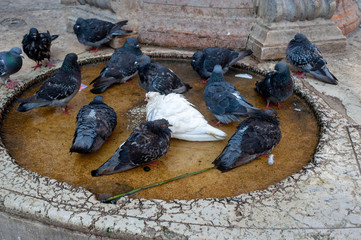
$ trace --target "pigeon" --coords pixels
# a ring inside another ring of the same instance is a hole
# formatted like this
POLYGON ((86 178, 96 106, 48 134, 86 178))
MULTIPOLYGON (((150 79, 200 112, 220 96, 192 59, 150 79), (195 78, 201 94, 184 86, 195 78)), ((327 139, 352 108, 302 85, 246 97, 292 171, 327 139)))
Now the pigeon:
POLYGON ((255 107, 244 98, 234 85, 228 83, 224 80, 222 68, 220 65, 216 65, 208 82, 205 88, 203 96, 207 107, 219 121, 217 124, 223 123, 227 124, 233 121, 239 121, 250 114, 261 110, 255 107))
POLYGON ((59 37, 57 36, 59 35, 50 35, 49 30, 45 33, 39 33, 37 29, 35 28, 31 28, 29 32, 29 34, 25 34, 23 38, 22 43, 23 50, 28 57, 38 63, 37 64, 34 68, 35 69, 41 66, 40 62, 47 58, 48 62, 48 67, 50 68, 54 66, 51 62, 50 57, 50 52, 51 42, 59 37))
POLYGON ((226 133, 209 125, 202 114, 194 108, 194 105, 187 101, 183 95, 175 93, 171 93, 167 95, 162 95, 157 92, 148 92, 146 95, 147 107, 146 105, 147 120, 149 121, 164 118, 170 123, 171 137, 189 141, 216 141, 225 139, 226 133))
POLYGON ((92 93, 97 94, 103 93, 107 88, 116 83, 123 83, 137 74, 136 57, 142 55, 138 41, 134 38, 128 38, 124 44, 121 48, 116 49, 107 65, 103 68, 99 76, 93 80, 90 84, 94 84, 91 90, 92 93))
POLYGON ((107 43, 112 40, 115 36, 119 36, 127 33, 131 33, 131 30, 123 30, 122 27, 127 24, 128 20, 125 20, 114 24, 110 22, 101 20, 94 18, 88 19, 78 18, 74 26, 73 25, 73 30, 77 37, 79 42, 83 44, 92 47, 88 49, 88 51, 97 52, 99 47, 103 44, 107 43))
POLYGON ((70 100, 76 95, 80 88, 81 82, 81 75, 80 68, 77 62, 78 56, 74 53, 70 53, 66 55, 66 56, 60 69, 51 75, 43 84, 37 92, 33 96, 23 99, 18 100, 21 103, 17 109, 18 111, 23 112, 28 111, 35 108, 48 106, 52 106, 56 107, 58 106, 62 107, 64 113, 67 113, 67 105, 70 100))
POLYGON ((290 97, 293 93, 294 85, 294 81, 290 74, 288 65, 284 62, 278 62, 275 66, 275 71, 270 72, 266 74, 265 78, 261 81, 256 83, 256 89, 261 95, 267 99, 267 104, 266 109, 268 109, 270 102, 276 103, 280 109, 281 105, 280 102, 285 100, 290 97))
POLYGON ((74 138, 70 152, 89 153, 97 151, 111 135, 117 123, 117 117, 116 113, 113 108, 112 108, 103 102, 103 98, 101 95, 97 95, 90 104, 82 107, 77 115, 77 126, 75 131, 74 138))
MULTIPOLYGON (((313 43, 309 41, 305 35, 298 33, 294 37, 289 43, 286 52, 286 57, 287 61, 297 69, 301 70, 305 72, 309 73, 317 79, 330 84, 337 85, 338 80, 328 69, 326 65, 327 63, 318 49, 313 43)), ((296 75, 299 77, 304 77, 304 75, 296 75)))
POLYGON ((22 58, 25 58, 24 57, 20 48, 18 47, 13 47, 10 51, 6 51, 0 52, 0 76, 3 81, 8 89, 13 89, 16 84, 17 86, 18 82, 14 82, 9 79, 10 75, 15 73, 19 71, 21 69, 22 65, 22 58))
POLYGON ((213 69, 215 65, 221 65, 223 73, 224 75, 232 65, 238 61, 249 55, 253 53, 251 50, 247 50, 239 52, 232 50, 224 48, 213 47, 209 47, 200 51, 196 51, 193 56, 193 60, 192 60, 191 64, 194 70, 199 74, 202 79, 207 79, 211 76, 213 69))
POLYGON ((279 127, 279 122, 277 119, 277 114, 275 110, 269 108, 269 110, 258 112, 248 118, 239 125, 220 155, 212 162, 220 171, 225 172, 239 166, 250 162, 259 156, 262 155, 271 153, 273 149, 281 140, 281 131, 279 127))
POLYGON ((138 68, 139 80, 139 85, 148 92, 153 91, 158 92, 162 94, 177 93, 184 93, 191 89, 191 86, 182 82, 180 78, 170 69, 156 62, 151 62, 151 57, 144 55, 137 57, 136 62, 138 68))
POLYGON ((170 145, 171 133, 168 121, 164 119, 157 119, 159 120, 151 121, 141 122, 139 126, 135 128, 128 138, 116 151, 111 158, 97 169, 92 171, 91 174, 93 177, 121 172, 155 161, 166 154, 170 145))

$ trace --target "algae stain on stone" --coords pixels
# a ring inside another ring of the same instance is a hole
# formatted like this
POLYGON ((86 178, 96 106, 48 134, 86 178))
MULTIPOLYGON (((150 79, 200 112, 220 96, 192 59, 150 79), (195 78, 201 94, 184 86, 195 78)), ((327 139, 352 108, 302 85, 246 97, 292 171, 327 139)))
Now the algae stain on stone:
MULTIPOLYGON (((100 199, 125 192, 135 188, 164 180, 186 173, 212 167, 212 161, 219 155, 240 122, 220 126, 219 128, 229 134, 226 140, 215 142, 190 142, 172 139, 170 148, 167 154, 159 160, 157 166, 150 166, 151 170, 147 172, 141 167, 121 173, 98 177, 91 177, 90 172, 103 164, 128 137, 131 132, 141 121, 145 120, 145 107, 144 96, 146 92, 138 85, 138 77, 134 76, 127 84, 115 85, 102 94, 105 102, 116 110, 118 117, 118 124, 109 140, 96 153, 86 154, 69 153, 76 125, 75 118, 80 108, 90 102, 96 96, 90 92, 91 86, 78 93, 70 103, 72 107, 69 115, 63 114, 61 109, 49 108, 40 108, 24 113, 16 112, 16 103, 5 117, 2 129, 2 137, 10 153, 21 166, 45 176, 89 189, 100 199)), ((139 197, 169 200, 178 199, 191 200, 189 199, 215 197, 219 198, 228 197, 255 190, 264 189, 273 184, 302 169, 310 160, 314 153, 318 140, 318 127, 314 114, 305 101, 297 96, 293 96, 282 104, 286 107, 280 110, 276 109, 281 123, 282 139, 280 143, 274 150, 274 164, 270 166, 267 162, 267 158, 259 157, 252 162, 225 173, 214 170, 143 191, 131 197, 139 197), (301 111, 294 111, 295 107, 301 111)), ((210 122, 216 122, 215 118, 206 107, 203 100, 203 92, 205 85, 200 82, 200 78, 192 68, 189 60, 175 61, 159 59, 162 64, 171 68, 185 82, 193 87, 185 96, 205 117, 210 122)), ((264 108, 267 102, 254 91, 254 83, 261 78, 254 75, 253 79, 241 79, 233 76, 240 73, 252 73, 237 69, 231 69, 225 76, 226 80, 234 84, 241 93, 256 107, 264 108)), ((103 67, 103 64, 82 66, 82 84, 88 85, 99 73, 103 67)), ((39 88, 35 88, 25 93, 22 98, 32 94, 39 88)))

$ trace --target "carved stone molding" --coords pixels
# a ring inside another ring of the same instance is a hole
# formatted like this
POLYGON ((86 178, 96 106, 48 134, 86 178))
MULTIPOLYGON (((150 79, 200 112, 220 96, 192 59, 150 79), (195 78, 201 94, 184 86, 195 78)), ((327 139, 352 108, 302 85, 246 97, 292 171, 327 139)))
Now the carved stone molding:
POLYGON ((335 0, 257 0, 256 3, 257 12, 257 16, 261 18, 266 22, 270 23, 273 22, 288 21, 292 22, 309 20, 308 21, 318 18, 330 19, 335 11, 336 7, 335 0))

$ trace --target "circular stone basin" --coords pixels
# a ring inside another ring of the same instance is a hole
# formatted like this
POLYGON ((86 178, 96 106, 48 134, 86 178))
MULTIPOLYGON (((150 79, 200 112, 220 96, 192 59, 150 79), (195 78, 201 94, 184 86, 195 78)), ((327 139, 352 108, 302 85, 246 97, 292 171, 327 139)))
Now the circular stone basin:
MULTIPOLYGON (((76 125, 75 119, 80 108, 90 102, 95 95, 89 91, 91 86, 78 93, 70 103, 71 109, 68 115, 63 113, 60 108, 47 107, 35 109, 25 113, 21 113, 15 110, 19 103, 14 104, 6 115, 2 126, 2 138, 10 154, 19 165, 45 176, 86 188, 102 199, 114 195, 142 186, 164 180, 189 172, 196 171, 213 166, 212 162, 221 152, 236 129, 240 121, 218 127, 229 135, 225 140, 214 142, 190 142, 173 139, 167 154, 158 160, 156 165, 150 167, 151 171, 145 172, 142 166, 125 172, 93 178, 89 173, 103 164, 128 137, 131 132, 141 121, 145 120, 145 107, 144 96, 146 92, 138 84, 138 76, 131 78, 130 83, 114 85, 103 93, 104 102, 115 109, 118 115, 118 124, 109 140, 97 152, 89 154, 69 153, 76 125)), ((303 99, 295 95, 283 103, 284 108, 276 109, 278 113, 282 135, 281 141, 274 150, 274 165, 268 165, 267 157, 259 157, 250 163, 239 167, 226 173, 222 173, 215 169, 153 188, 142 191, 131 197, 140 198, 170 200, 174 199, 219 198, 229 197, 250 191, 264 189, 301 170, 310 160, 314 153, 319 137, 318 125, 312 110, 303 99)), ((168 59, 157 59, 155 60, 170 68, 185 82, 193 87, 190 91, 184 94, 187 99, 196 106, 209 122, 216 122, 215 118, 206 107, 203 98, 203 91, 205 86, 196 72, 191 67, 190 60, 168 59)), ((225 76, 226 81, 234 84, 237 88, 251 103, 260 108, 264 108, 266 104, 265 100, 254 90, 255 82, 263 77, 238 68, 232 68, 225 76), (246 73, 253 75, 253 79, 235 78, 235 74, 246 73)), ((88 85, 99 73, 106 63, 82 66, 82 83, 88 85)), ((32 95, 39 87, 38 83, 20 97, 22 98, 32 95)))

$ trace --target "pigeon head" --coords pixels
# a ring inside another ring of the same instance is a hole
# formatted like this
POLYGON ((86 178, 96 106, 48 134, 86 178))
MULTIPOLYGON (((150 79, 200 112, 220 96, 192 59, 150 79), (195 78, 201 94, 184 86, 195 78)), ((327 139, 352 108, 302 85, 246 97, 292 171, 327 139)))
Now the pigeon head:
POLYGON ((81 31, 81 26, 85 20, 82 18, 78 18, 76 21, 75 26, 74 24, 73 29, 74 33, 79 34, 81 31))
POLYGON ((147 93, 146 94, 145 101, 150 102, 162 94, 158 93, 160 92, 149 92, 147 93))
POLYGON ((127 48, 128 49, 140 49, 140 46, 138 40, 134 38, 128 38, 124 44, 123 47, 127 48))
POLYGON ((62 70, 67 72, 72 71, 78 71, 79 69, 79 65, 77 63, 78 56, 74 53, 68 53, 65 57, 65 58, 61 67, 62 70))
POLYGON ((298 33, 294 36, 294 39, 293 40, 300 43, 303 42, 308 42, 308 39, 307 38, 304 34, 298 33))
POLYGON ((103 97, 100 95, 96 95, 98 96, 95 96, 90 104, 96 104, 105 103, 103 101, 103 97))
POLYGON ((196 51, 193 56, 192 59, 192 60, 191 64, 194 69, 202 68, 201 67, 201 59, 205 56, 203 52, 201 51, 196 51))
POLYGON ((196 61, 200 59, 201 59, 204 54, 202 51, 196 51, 193 56, 193 58, 192 62, 196 61))
POLYGON ((223 75, 223 71, 221 65, 216 65, 213 70, 208 82, 221 82, 225 81, 223 75))
POLYGON ((31 28, 29 31, 29 35, 32 39, 36 40, 38 38, 39 34, 38 30, 35 28, 31 28))
POLYGON ((142 68, 151 63, 151 58, 149 56, 145 55, 140 55, 142 56, 138 56, 136 57, 136 61, 135 63, 138 68, 142 68))
POLYGON ((24 58, 24 57, 20 48, 18 47, 14 47, 9 51, 11 55, 18 57, 24 58))
POLYGON ((282 62, 279 62, 276 64, 274 69, 279 72, 289 71, 289 69, 288 65, 284 62, 280 61, 282 62))
POLYGON ((171 130, 168 128, 171 126, 167 120, 163 118, 161 119, 156 120, 152 121, 149 121, 146 123, 150 128, 152 132, 158 134, 162 133, 170 136, 171 130))
POLYGON ((277 112, 273 109, 269 109, 262 111, 258 111, 255 113, 254 113, 252 117, 264 120, 266 121, 275 123, 275 124, 279 125, 278 116, 277 112))

